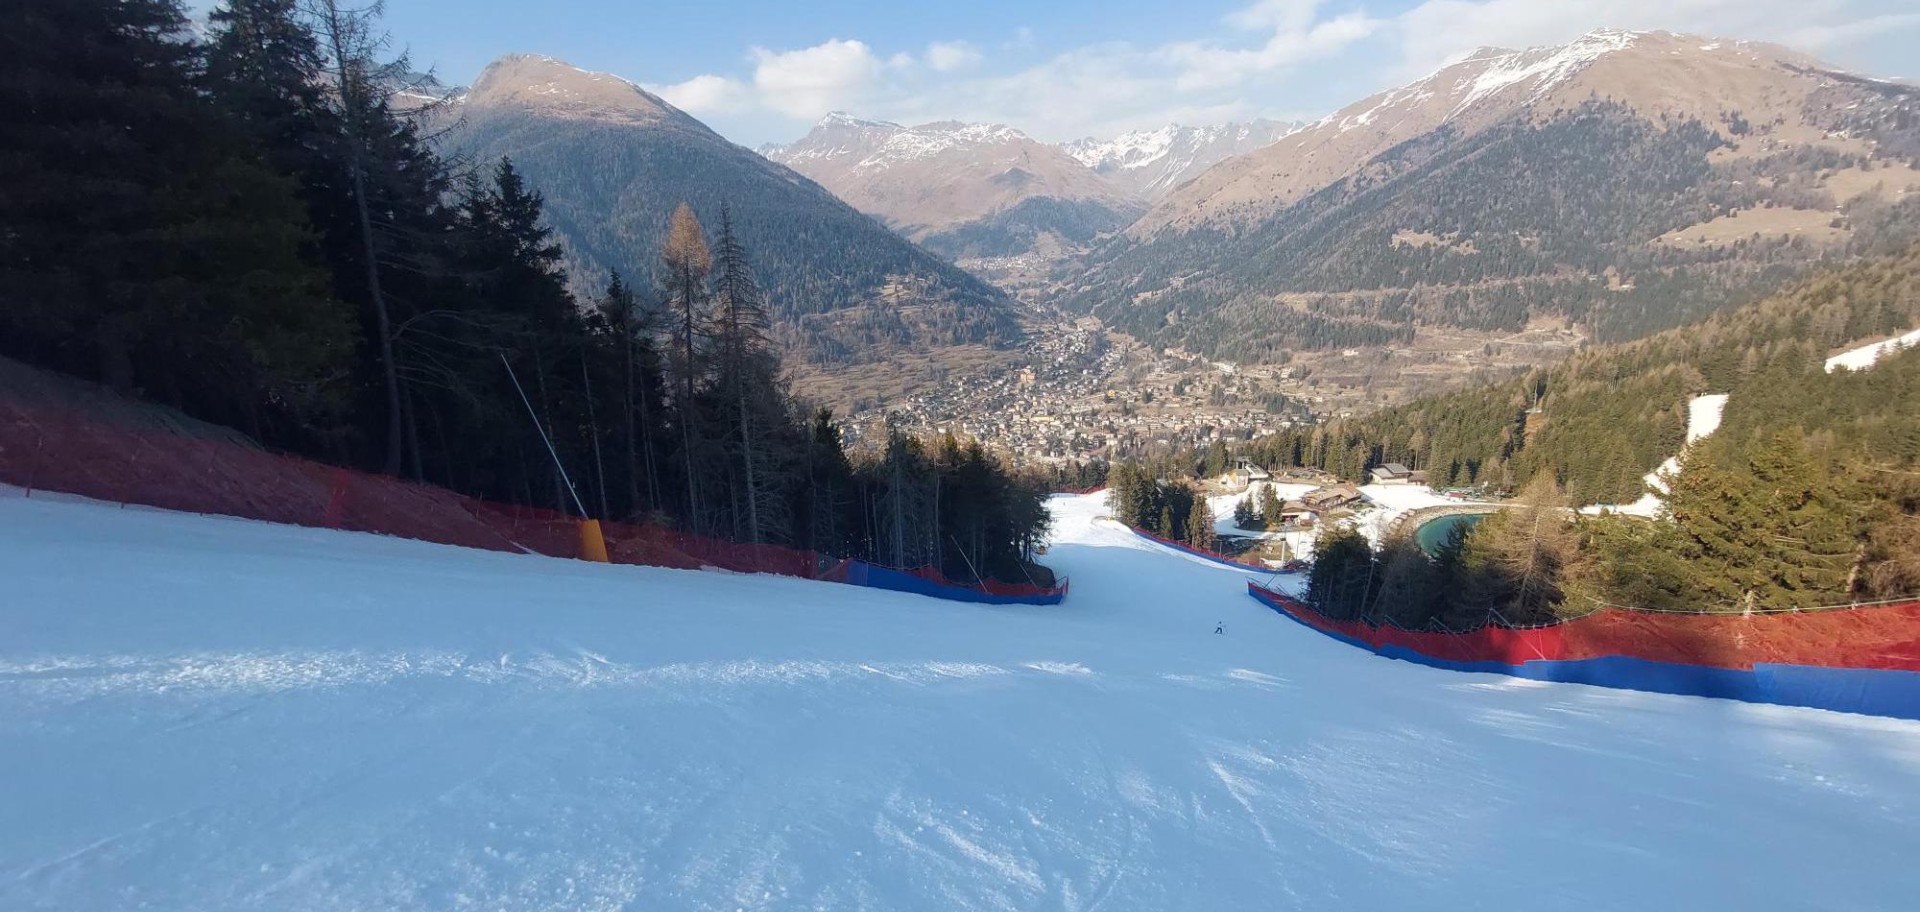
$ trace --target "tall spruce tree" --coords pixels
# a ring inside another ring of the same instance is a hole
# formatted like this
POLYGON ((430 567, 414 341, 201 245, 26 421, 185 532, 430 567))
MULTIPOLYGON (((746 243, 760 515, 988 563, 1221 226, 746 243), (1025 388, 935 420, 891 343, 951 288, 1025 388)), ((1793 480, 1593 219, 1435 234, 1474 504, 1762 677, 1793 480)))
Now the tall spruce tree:
POLYGON ((652 335, 657 329, 657 314, 643 303, 617 270, 610 275, 606 292, 600 301, 600 314, 613 339, 621 363, 623 445, 625 456, 624 476, 627 480, 627 516, 661 508, 661 482, 657 459, 655 417, 659 403, 658 376, 659 363, 652 344, 652 335))
POLYGON ((1218 547, 1217 535, 1215 527, 1216 519, 1205 497, 1195 497, 1189 510, 1184 536, 1185 540, 1194 547, 1211 551, 1218 547))

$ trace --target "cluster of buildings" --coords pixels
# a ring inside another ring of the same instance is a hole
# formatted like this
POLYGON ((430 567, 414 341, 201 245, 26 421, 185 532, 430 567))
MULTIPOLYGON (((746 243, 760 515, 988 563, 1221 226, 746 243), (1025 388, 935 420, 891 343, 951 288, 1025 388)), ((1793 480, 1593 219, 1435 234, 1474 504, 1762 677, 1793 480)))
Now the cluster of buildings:
POLYGON ((1024 366, 993 375, 951 380, 935 389, 890 403, 882 410, 850 416, 843 433, 849 444, 878 441, 888 419, 915 433, 946 433, 976 439, 1023 462, 1062 462, 1144 455, 1221 440, 1244 440, 1274 432, 1295 419, 1269 413, 1254 394, 1226 396, 1238 381, 1232 374, 1217 374, 1212 383, 1197 381, 1189 374, 1128 365, 1127 354, 1110 343, 1103 330, 1087 328, 1036 338, 1024 366))

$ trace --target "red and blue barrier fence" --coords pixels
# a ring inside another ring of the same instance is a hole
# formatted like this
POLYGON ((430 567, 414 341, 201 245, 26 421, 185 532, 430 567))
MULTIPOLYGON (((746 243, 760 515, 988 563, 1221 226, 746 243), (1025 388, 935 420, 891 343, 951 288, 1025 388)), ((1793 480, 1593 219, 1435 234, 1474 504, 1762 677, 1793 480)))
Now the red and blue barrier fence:
POLYGON ((1249 581, 1249 594, 1281 615, 1328 636, 1381 655, 1441 669, 1503 674, 1534 680, 1805 707, 1920 720, 1920 601, 1843 610, 1749 616, 1694 614, 1641 615, 1611 608, 1548 627, 1518 629, 1492 626, 1462 632, 1418 631, 1327 617, 1299 600, 1249 581))
POLYGON ((923 595, 947 600, 1002 605, 1010 604, 1043 605, 1059 604, 1067 593, 1070 580, 1062 580, 1059 585, 1051 587, 986 580, 974 585, 956 583, 946 579, 930 566, 908 571, 892 569, 857 560, 845 560, 822 577, 853 585, 923 595))

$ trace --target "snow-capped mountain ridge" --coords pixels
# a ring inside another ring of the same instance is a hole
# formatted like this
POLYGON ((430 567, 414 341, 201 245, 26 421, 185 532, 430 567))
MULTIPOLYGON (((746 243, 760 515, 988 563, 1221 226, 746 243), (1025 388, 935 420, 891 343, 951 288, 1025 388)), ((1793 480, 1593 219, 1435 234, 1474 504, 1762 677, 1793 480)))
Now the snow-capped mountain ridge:
POLYGON ((1516 85, 1532 88, 1525 103, 1534 103, 1602 57, 1629 48, 1643 33, 1604 29, 1588 33, 1566 45, 1519 50, 1485 46, 1416 81, 1374 96, 1372 105, 1355 112, 1356 104, 1338 110, 1308 126, 1313 129, 1332 127, 1342 132, 1373 124, 1383 112, 1411 108, 1438 96, 1453 100, 1451 108, 1439 119, 1444 124, 1484 101, 1516 85))
POLYGON ((1212 222, 1245 222, 1261 218, 1340 178, 1388 149, 1446 125, 1465 136, 1512 118, 1547 114, 1596 98, 1611 98, 1654 118, 1664 114, 1716 123, 1729 111, 1780 113, 1791 122, 1799 111, 1786 109, 1790 99, 1804 97, 1830 68, 1786 48, 1756 42, 1717 40, 1658 31, 1599 29, 1565 44, 1515 50, 1485 46, 1419 79, 1350 104, 1254 152, 1228 160, 1168 196, 1127 232, 1135 237, 1212 222))
POLYGON ((1156 129, 1129 132, 1108 140, 1088 138, 1063 144, 1062 148, 1086 166, 1149 197, 1169 190, 1224 159, 1265 146, 1298 129, 1300 125, 1258 119, 1248 123, 1230 123, 1195 127, 1172 124, 1156 129))
POLYGON ((819 122, 818 126, 829 127, 843 126, 864 127, 876 127, 899 128, 900 124, 887 121, 873 121, 857 118, 845 111, 833 111, 824 116, 819 122))
POLYGON ((1487 67, 1473 78, 1467 91, 1455 106, 1454 113, 1463 111, 1481 99, 1514 85, 1532 83, 1530 102, 1543 98, 1547 92, 1602 56, 1632 46, 1639 33, 1608 30, 1599 30, 1588 34, 1565 46, 1512 53, 1490 59, 1487 67))
POLYGON ((808 134, 792 144, 763 147, 762 155, 803 173, 859 209, 877 217, 911 237, 953 256, 1005 256, 1024 251, 1046 234, 1065 239, 1070 246, 1086 243, 1098 234, 1120 229, 1145 208, 1137 197, 1103 178, 1062 150, 1004 124, 940 121, 908 126, 835 112, 820 120, 808 134))
POLYGON ((856 170, 877 171, 937 156, 950 150, 1004 146, 1033 141, 1022 132, 1000 124, 966 124, 955 122, 939 122, 898 129, 874 152, 856 165, 856 170))

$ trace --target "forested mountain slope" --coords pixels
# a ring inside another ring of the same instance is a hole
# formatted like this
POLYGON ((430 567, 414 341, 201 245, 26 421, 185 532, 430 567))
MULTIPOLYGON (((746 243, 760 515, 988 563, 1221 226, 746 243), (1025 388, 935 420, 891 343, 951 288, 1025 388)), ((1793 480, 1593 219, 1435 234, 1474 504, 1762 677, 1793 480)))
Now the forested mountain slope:
POLYGON ((1019 336, 1010 299, 996 289, 908 242, 799 174, 727 141, 693 118, 624 80, 605 74, 587 73, 550 58, 514 55, 492 63, 468 91, 454 99, 443 116, 456 119, 444 142, 478 164, 507 156, 546 197, 546 214, 567 249, 566 270, 581 282, 600 282, 611 268, 643 278, 651 273, 670 212, 685 201, 707 222, 717 223, 721 206, 727 205, 777 319, 787 323, 805 358, 818 363, 845 363, 911 347, 972 343, 1002 344, 1019 336))
POLYGON ((1541 317, 1571 320, 1602 341, 1629 339, 1689 321, 1777 284, 1815 260, 1871 252, 1920 232, 1920 134, 1920 93, 1910 87, 1849 76, 1777 47, 1658 33, 1601 32, 1561 48, 1483 52, 1403 88, 1364 100, 1259 151, 1223 163, 1171 195, 1118 239, 1093 254, 1086 276, 1069 281, 1069 303, 1151 341, 1238 358, 1271 359, 1287 350, 1404 344, 1425 326, 1511 332, 1541 317))
POLYGON ((1507 382, 1416 401, 1361 418, 1279 435, 1255 444, 1259 454, 1281 464, 1306 463, 1357 478, 1368 466, 1394 461, 1429 470, 1435 486, 1487 484, 1497 488, 1519 487, 1541 474, 1553 476, 1576 503, 1625 502, 1640 496, 1641 476, 1681 449, 1689 398, 1706 393, 1731 393, 1720 430, 1708 439, 1708 449, 1731 451, 1755 445, 1772 431, 1797 428, 1819 447, 1909 463, 1920 458, 1920 353, 1887 357, 1869 371, 1828 373, 1823 363, 1832 349, 1920 327, 1920 246, 1900 253, 1823 271, 1761 301, 1632 343, 1595 347, 1558 366, 1507 382))
POLYGON ((1920 587, 1920 352, 1895 350, 1860 370, 1826 369, 1829 352, 1847 342, 1886 337, 1920 324, 1920 247, 1905 253, 1828 271, 1767 300, 1629 345, 1599 348, 1556 368, 1504 385, 1414 403, 1359 421, 1261 444, 1273 460, 1300 459, 1351 474, 1382 460, 1425 466, 1437 484, 1480 482, 1523 489, 1518 503, 1427 556, 1409 537, 1389 538, 1376 550, 1357 532, 1332 527, 1319 542, 1312 599, 1336 616, 1382 618, 1411 627, 1547 622, 1613 605, 1669 611, 1746 611, 1804 609, 1913 598, 1920 587), (1640 473, 1678 451, 1678 474, 1668 474, 1656 516, 1574 516, 1569 507, 1598 500, 1622 502, 1640 496, 1640 473), (1681 450, 1688 399, 1709 392, 1729 394, 1719 429, 1681 450))

